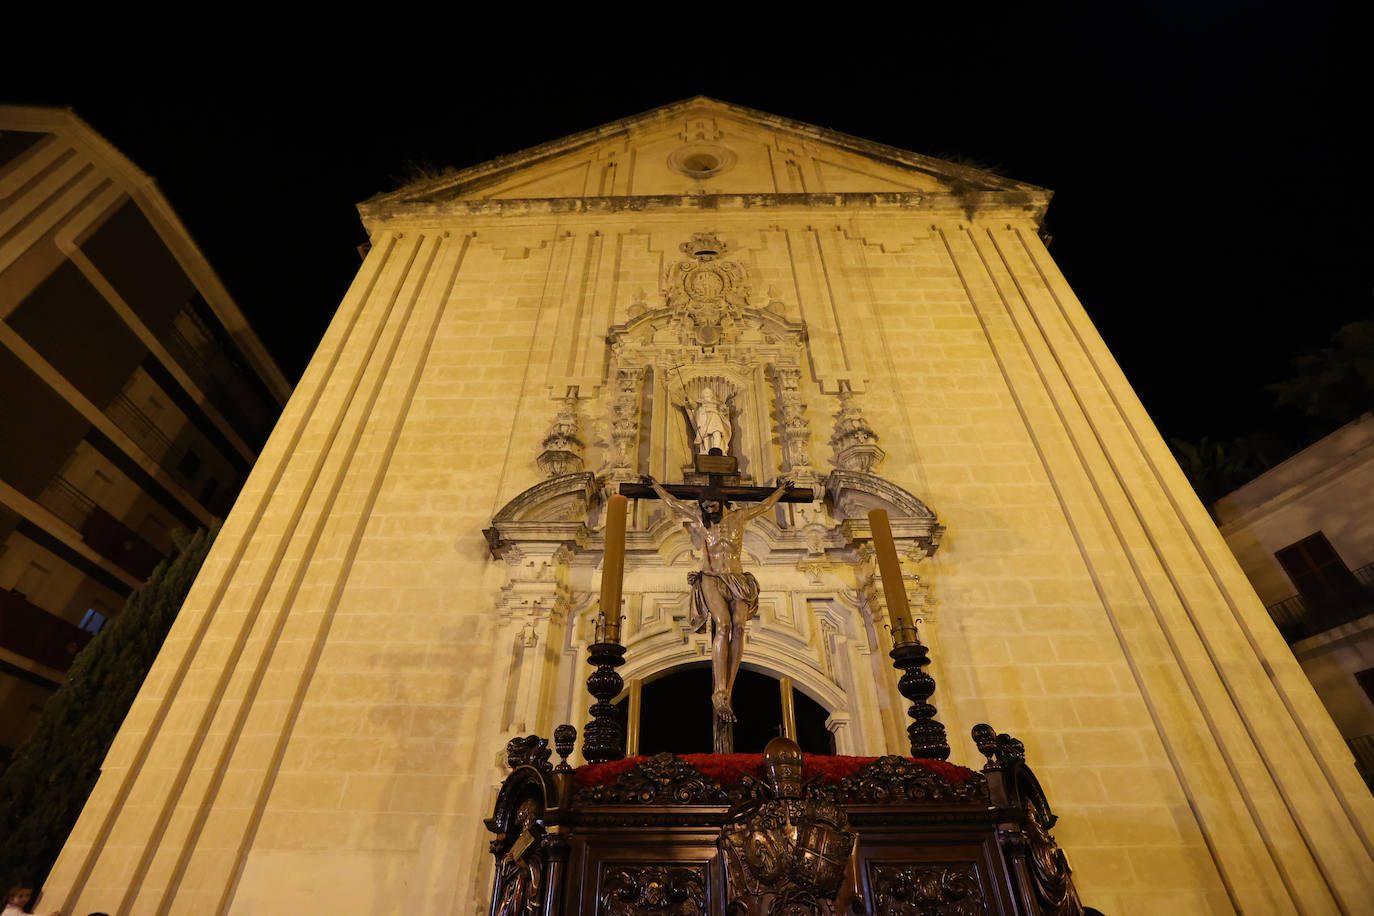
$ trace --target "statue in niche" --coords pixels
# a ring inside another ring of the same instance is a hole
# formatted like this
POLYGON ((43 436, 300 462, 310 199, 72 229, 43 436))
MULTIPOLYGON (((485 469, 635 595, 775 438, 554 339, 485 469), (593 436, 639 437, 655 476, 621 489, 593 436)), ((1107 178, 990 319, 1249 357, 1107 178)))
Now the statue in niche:
POLYGON ((728 454, 732 434, 728 413, 728 405, 718 400, 709 385, 703 390, 700 401, 692 401, 690 394, 686 395, 689 411, 695 433, 696 454, 712 454, 716 448, 723 455, 728 454))
POLYGON ((716 486, 701 488, 696 506, 672 495, 649 475, 641 480, 684 522, 701 557, 701 568, 687 576, 693 592, 691 624, 695 632, 701 632, 709 622, 712 630, 713 707, 717 718, 726 724, 736 721, 731 704, 732 691, 744 648, 746 622, 758 612, 759 585, 754 575, 744 570, 741 561, 744 528, 747 522, 771 510, 792 486, 791 477, 783 476, 775 490, 760 501, 743 509, 731 509, 722 490, 716 486))

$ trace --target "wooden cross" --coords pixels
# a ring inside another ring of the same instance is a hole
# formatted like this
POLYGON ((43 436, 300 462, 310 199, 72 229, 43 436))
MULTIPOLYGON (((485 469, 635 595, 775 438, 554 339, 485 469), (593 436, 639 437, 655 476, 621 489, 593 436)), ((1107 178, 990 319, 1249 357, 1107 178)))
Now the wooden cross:
MULTIPOLYGON (((705 485, 677 484, 661 484, 664 489, 676 498, 698 502, 707 489, 717 490, 727 502, 759 502, 771 495, 776 488, 733 485, 725 485, 725 478, 736 476, 738 468, 737 458, 720 454, 718 449, 712 449, 713 454, 694 456, 694 467, 698 473, 707 475, 709 483, 705 485)), ((658 499, 650 485, 639 483, 621 483, 619 489, 620 494, 633 499, 658 499)), ((789 503, 811 503, 815 495, 811 488, 791 488, 778 501, 789 503)))

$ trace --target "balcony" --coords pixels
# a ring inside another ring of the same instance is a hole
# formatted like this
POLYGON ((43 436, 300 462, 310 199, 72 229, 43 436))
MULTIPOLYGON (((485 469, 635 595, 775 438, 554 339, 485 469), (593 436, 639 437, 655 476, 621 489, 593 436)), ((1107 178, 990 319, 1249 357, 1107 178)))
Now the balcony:
POLYGON ((81 534, 83 542, 111 561, 140 579, 146 579, 163 557, 163 553, 96 503, 63 477, 57 476, 39 495, 38 502, 81 534))
POLYGON ((66 672, 75 656, 92 638, 92 634, 32 604, 21 593, 5 591, 0 593, 0 646, 50 668, 66 672))
POLYGON ((172 468, 172 463, 170 457, 175 450, 172 442, 136 405, 120 392, 107 406, 105 412, 112 422, 134 441, 147 455, 164 468, 172 468))
POLYGON ((162 344, 225 417, 245 439, 265 439, 276 417, 244 378, 249 372, 229 356, 202 322, 188 309, 184 309, 159 339, 162 344))
POLYGON ((1356 585, 1347 594, 1323 599, 1315 599, 1299 594, 1267 606, 1267 610, 1284 637, 1290 644, 1374 613, 1374 564, 1369 564, 1352 571, 1356 585))

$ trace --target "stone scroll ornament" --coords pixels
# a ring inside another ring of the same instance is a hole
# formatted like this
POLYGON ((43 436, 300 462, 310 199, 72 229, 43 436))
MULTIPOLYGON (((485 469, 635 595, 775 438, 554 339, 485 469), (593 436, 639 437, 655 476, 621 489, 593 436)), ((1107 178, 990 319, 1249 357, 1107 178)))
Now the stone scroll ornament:
POLYGON ((857 836, 849 830, 845 812, 820 792, 805 791, 801 781, 803 757, 799 746, 785 736, 771 740, 764 750, 764 770, 769 782, 761 796, 732 809, 730 820, 722 827, 718 842, 725 862, 728 886, 726 913, 732 916, 834 916, 845 913, 854 894, 854 878, 849 860, 857 836))

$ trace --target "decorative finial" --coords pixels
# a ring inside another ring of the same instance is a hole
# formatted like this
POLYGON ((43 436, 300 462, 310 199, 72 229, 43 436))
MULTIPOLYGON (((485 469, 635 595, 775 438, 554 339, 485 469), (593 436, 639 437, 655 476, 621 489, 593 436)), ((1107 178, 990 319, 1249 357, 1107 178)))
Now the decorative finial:
POLYGON ((541 443, 541 451, 535 460, 542 472, 550 478, 581 471, 584 465, 583 452, 584 445, 578 436, 578 419, 577 414, 578 386, 571 386, 547 434, 541 443))
POLYGON ((554 773, 567 773, 572 772, 572 768, 569 764, 567 759, 575 747, 577 732, 576 728, 570 724, 562 724, 555 728, 553 736, 556 750, 560 758, 560 762, 554 767, 554 773))
POLYGON ((829 440, 834 452, 833 464, 841 469, 869 473, 885 458, 885 451, 878 446, 878 436, 854 402, 854 394, 848 380, 841 380, 838 396, 841 406, 835 416, 836 420, 833 433, 829 440))

